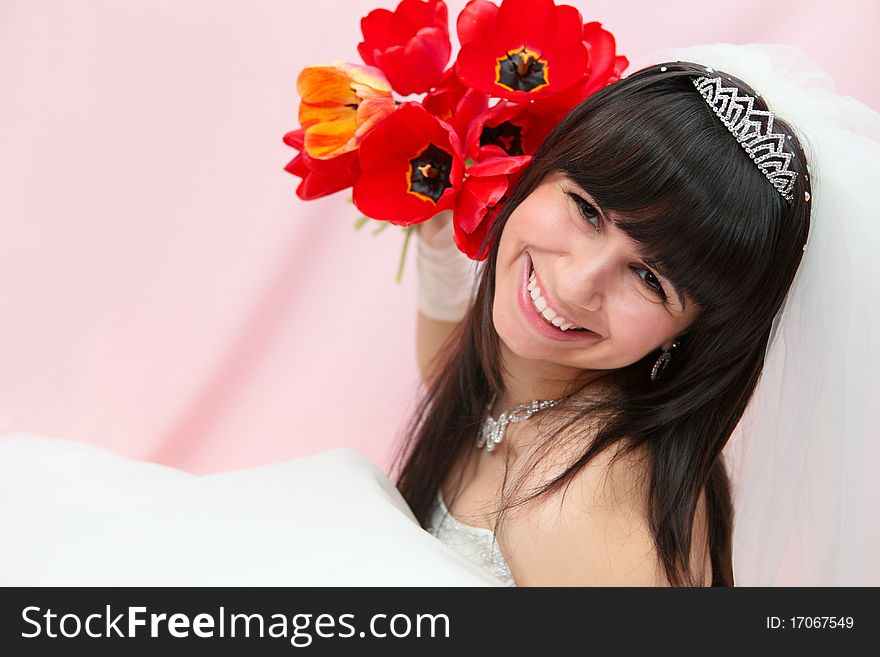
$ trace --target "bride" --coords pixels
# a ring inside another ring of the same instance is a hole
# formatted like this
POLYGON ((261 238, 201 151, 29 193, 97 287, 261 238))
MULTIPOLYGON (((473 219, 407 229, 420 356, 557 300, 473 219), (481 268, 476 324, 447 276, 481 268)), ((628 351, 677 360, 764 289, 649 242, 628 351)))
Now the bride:
POLYGON ((863 583, 879 573, 830 566, 829 553, 864 569, 872 567, 870 505, 877 485, 847 474, 871 459, 865 439, 878 429, 868 410, 878 391, 869 327, 877 328, 877 277, 866 273, 878 242, 869 196, 877 166, 879 115, 826 89, 827 78, 792 48, 719 45, 656 52, 627 76, 591 96, 571 111, 541 145, 487 234, 485 261, 470 261, 453 246, 448 214, 419 225, 418 347, 425 392, 399 449, 392 479, 350 450, 337 450, 264 468, 198 477, 156 464, 129 462, 83 447, 0 440, 0 514, 18 538, 0 547, 0 560, 19 565, 1 583, 388 584, 718 586, 778 583, 792 553, 800 559, 795 583, 863 583), (842 499, 846 488, 848 508, 813 502, 842 499))
POLYGON ((448 351, 430 373, 428 395, 398 485, 419 519, 426 521, 434 498, 454 516, 496 532, 501 554, 493 554, 503 576, 525 585, 732 585, 732 512, 728 476, 720 456, 757 385, 771 328, 802 258, 810 224, 810 185, 805 154, 796 133, 780 116, 766 122, 767 104, 743 80, 702 65, 670 61, 644 69, 594 94, 568 114, 545 140, 487 236, 491 246, 473 303, 459 326, 437 323, 422 311, 422 362, 449 330, 448 351), (492 419, 522 403, 537 408, 534 419, 510 425, 485 448, 475 442, 487 408, 492 419), (742 121, 733 135, 721 120, 742 121))
MULTIPOLYGON (((814 458, 818 441, 852 449, 869 434, 870 365, 856 361, 874 352, 859 329, 851 340, 856 356, 830 357, 825 341, 849 338, 833 326, 877 324, 876 308, 845 309, 837 316, 816 313, 839 305, 833 297, 866 284, 845 271, 878 245, 866 195, 877 167, 877 114, 823 90, 794 48, 714 46, 678 50, 677 59, 645 67, 581 102, 548 136, 487 234, 488 258, 476 274, 474 299, 462 293, 469 269, 449 245, 450 217, 441 215, 420 226, 419 357, 427 390, 398 456, 399 488, 421 523, 511 585, 734 585, 734 525, 748 540, 765 542, 764 569, 794 542, 786 534, 803 513, 796 496, 809 500, 809 479, 795 465, 814 458), (738 519, 723 450, 734 435, 757 457, 786 449, 793 465, 760 464, 745 455, 727 455, 753 490, 737 490, 743 505, 760 500, 766 511, 738 519), (789 353, 767 355, 780 329, 789 353), (806 281, 792 291, 803 258, 810 258, 806 281), (829 245, 838 240, 849 244, 847 257, 829 245), (765 83, 763 95, 746 82, 754 77, 765 83), (786 302, 797 311, 786 324, 783 312, 786 302), (814 207, 814 189, 823 210, 820 220, 814 207), (845 131, 849 125, 865 130, 862 136, 845 131), (813 81, 812 96, 798 86, 813 81), (841 386, 821 386, 831 375, 841 386)), ((841 540, 835 551, 856 543, 833 526, 846 513, 841 507, 799 528, 802 554, 812 555, 834 535, 841 540)), ((844 469, 809 475, 833 496, 842 495, 844 469)), ((854 570, 847 577, 855 583, 877 574, 854 570)), ((852 500, 870 517, 871 497, 852 500)), ((867 550, 860 564, 873 563, 867 550)))

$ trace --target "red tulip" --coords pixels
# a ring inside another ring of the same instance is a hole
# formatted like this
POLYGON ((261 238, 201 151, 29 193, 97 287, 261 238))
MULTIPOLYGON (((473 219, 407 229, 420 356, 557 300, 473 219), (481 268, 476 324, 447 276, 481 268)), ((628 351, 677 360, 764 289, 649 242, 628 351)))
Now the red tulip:
POLYGON ((423 222, 443 210, 451 209, 463 177, 464 169, 460 141, 450 125, 430 114, 417 102, 405 102, 373 128, 364 138, 358 151, 362 173, 354 185, 353 201, 365 216, 405 226, 423 222))
POLYGON ((556 6, 552 0, 503 0, 500 8, 487 0, 471 0, 457 18, 457 27, 461 48, 454 67, 464 83, 492 95, 519 102, 525 102, 561 91, 580 81, 590 73, 589 54, 583 40, 583 26, 580 11, 568 5, 556 6))
POLYGON ((455 130, 460 139, 464 142, 471 121, 487 109, 489 97, 486 93, 465 86, 455 73, 454 68, 449 68, 437 87, 426 95, 422 102, 423 107, 436 117, 450 124, 455 130))
POLYGON ((383 9, 375 9, 360 21, 364 40, 358 46, 358 50, 365 63, 380 68, 385 74, 394 90, 404 96, 427 91, 439 83, 451 54, 447 8, 443 0, 401 0, 394 12, 383 9))
POLYGON ((480 253, 480 248, 491 226, 525 167, 531 161, 531 155, 515 156, 494 157, 475 164, 467 169, 467 176, 457 197, 453 217, 453 240, 460 250, 475 260, 483 260, 488 256, 490 244, 480 253))
POLYGON ((283 140, 286 144, 302 152, 286 165, 285 170, 302 179, 296 190, 297 196, 304 200, 310 200, 331 194, 351 186, 359 175, 359 161, 357 151, 350 151, 342 155, 328 159, 319 159, 311 157, 304 150, 304 129, 298 129, 285 134, 283 140))
POLYGON ((535 108, 536 103, 530 104, 518 104, 501 100, 496 105, 479 115, 471 122, 465 141, 465 155, 475 161, 491 157, 532 155, 558 121, 553 117, 542 113, 535 108))

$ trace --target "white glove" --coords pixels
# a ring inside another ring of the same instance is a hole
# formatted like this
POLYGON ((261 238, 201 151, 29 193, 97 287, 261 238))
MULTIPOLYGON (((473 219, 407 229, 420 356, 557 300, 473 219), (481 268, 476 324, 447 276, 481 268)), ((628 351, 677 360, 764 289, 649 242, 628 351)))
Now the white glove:
POLYGON ((438 233, 431 238, 423 237, 420 223, 416 231, 418 241, 417 254, 417 270, 418 274, 417 295, 418 310, 431 319, 449 322, 458 322, 464 318, 476 288, 475 284, 480 261, 472 260, 458 249, 453 240, 452 212, 448 210, 440 213, 447 220, 438 233))

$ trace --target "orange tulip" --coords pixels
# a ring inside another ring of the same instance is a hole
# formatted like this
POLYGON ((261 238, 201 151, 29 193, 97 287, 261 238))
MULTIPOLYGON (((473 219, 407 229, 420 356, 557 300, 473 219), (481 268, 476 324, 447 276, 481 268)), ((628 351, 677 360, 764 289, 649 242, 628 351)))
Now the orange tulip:
POLYGON ((357 149, 362 139, 376 123, 394 110, 395 104, 388 81, 380 70, 371 66, 335 62, 330 66, 312 66, 304 68, 297 79, 297 88, 300 95, 299 121, 305 132, 304 141, 304 150, 311 158, 328 159, 357 149))

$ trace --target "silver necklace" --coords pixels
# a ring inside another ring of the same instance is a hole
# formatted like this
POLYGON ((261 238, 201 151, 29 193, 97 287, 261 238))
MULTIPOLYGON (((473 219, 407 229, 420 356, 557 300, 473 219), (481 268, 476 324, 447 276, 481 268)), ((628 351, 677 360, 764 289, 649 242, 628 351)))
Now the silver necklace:
POLYGON ((546 408, 559 404, 564 398, 543 401, 535 400, 521 404, 510 410, 502 412, 496 421, 490 415, 491 407, 495 400, 495 395, 486 407, 486 416, 484 420, 481 433, 476 442, 476 448, 481 448, 485 445, 487 453, 493 451, 494 447, 501 442, 507 427, 509 423, 517 423, 528 419, 535 413, 546 408))

